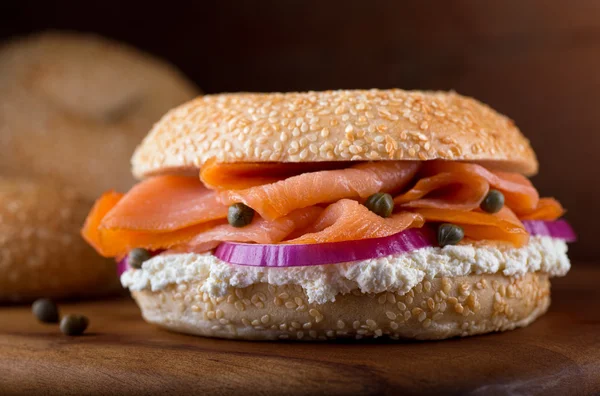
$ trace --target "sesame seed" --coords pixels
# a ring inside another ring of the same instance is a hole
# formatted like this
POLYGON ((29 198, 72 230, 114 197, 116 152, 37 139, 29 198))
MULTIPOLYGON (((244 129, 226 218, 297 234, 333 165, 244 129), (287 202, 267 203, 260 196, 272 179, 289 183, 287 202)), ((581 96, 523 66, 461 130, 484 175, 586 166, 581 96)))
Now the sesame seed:
POLYGON ((303 324, 302 327, 304 329, 310 329, 312 326, 312 322, 307 322, 303 324))
POLYGON ((398 329, 399 326, 398 323, 397 323, 393 321, 391 322, 390 323, 390 328, 394 330, 398 329))
POLYGON ((317 338, 317 332, 315 330, 311 330, 310 332, 309 330, 309 336, 312 338, 317 338))
POLYGON ((398 302, 397 305, 398 309, 402 310, 400 311, 405 311, 407 307, 406 306, 403 302, 398 302))
POLYGON ((309 315, 313 317, 317 317, 317 316, 321 315, 319 311, 313 308, 309 310, 309 315))
POLYGON ((390 311, 388 311, 387 310, 386 315, 390 320, 395 320, 397 316, 396 314, 390 311))
POLYGON ((206 315, 209 320, 211 320, 215 319, 216 315, 214 311, 210 311, 206 312, 206 315))
POLYGON ((454 307, 455 311, 456 312, 460 314, 462 314, 464 310, 464 308, 461 304, 457 303, 454 307))
POLYGON ((270 320, 270 315, 266 314, 261 317, 261 321, 263 324, 267 324, 270 320))
POLYGON ((345 323, 341 320, 338 320, 337 322, 337 326, 339 329, 343 329, 345 327, 345 323))
POLYGON ((432 320, 430 319, 425 319, 423 322, 423 327, 426 328, 430 327, 430 326, 432 322, 432 320))
POLYGON ((431 289, 431 282, 427 281, 426 280, 423 284, 423 286, 426 292, 429 292, 431 289))
POLYGON ((386 302, 387 298, 385 294, 383 294, 378 297, 378 303, 380 304, 384 304, 386 302))
POLYGON ((368 319, 367 318, 366 323, 369 327, 374 327, 376 326, 376 322, 370 319, 368 319))
POLYGON ((358 321, 354 321, 353 323, 353 327, 354 329, 358 329, 360 326, 360 322, 358 321))
POLYGON ((427 306, 428 306, 430 310, 433 310, 435 306, 435 302, 434 302, 433 298, 428 298, 427 302, 427 306))
POLYGON ((285 307, 289 309, 293 309, 297 307, 297 306, 298 305, 293 302, 289 301, 285 303, 285 307))

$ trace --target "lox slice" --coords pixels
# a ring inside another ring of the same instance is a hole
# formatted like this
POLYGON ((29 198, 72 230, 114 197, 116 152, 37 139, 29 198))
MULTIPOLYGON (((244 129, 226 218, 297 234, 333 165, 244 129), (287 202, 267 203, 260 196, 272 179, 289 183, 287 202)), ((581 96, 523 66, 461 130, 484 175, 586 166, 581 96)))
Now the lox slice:
POLYGON ((410 228, 421 228, 425 221, 421 215, 409 212, 403 212, 395 214, 388 218, 383 218, 371 212, 364 206, 353 200, 343 199, 333 204, 329 205, 313 225, 307 229, 304 235, 286 242, 292 244, 309 244, 344 241, 383 237, 395 234, 410 228))
POLYGON ((335 202, 343 198, 363 199, 376 192, 396 192, 406 186, 416 174, 422 164, 412 161, 391 161, 388 162, 361 163, 346 169, 320 171, 298 175, 274 183, 257 186, 242 190, 225 191, 220 194, 221 202, 228 205, 238 202, 242 202, 255 210, 264 218, 272 220, 286 215, 294 210, 319 204, 335 202))
POLYGON ((565 214, 565 210, 562 206, 556 199, 547 197, 548 198, 540 198, 537 206, 535 210, 531 212, 521 216, 521 220, 539 220, 552 221, 556 220, 565 214))
POLYGON ((135 185, 106 215, 102 220, 99 226, 106 229, 115 229, 154 232, 161 232, 178 230, 214 220, 226 218, 228 208, 217 200, 217 193, 208 189, 195 177, 164 175, 150 178, 135 185))
POLYGON ((443 172, 419 180, 414 187, 405 193, 394 198, 394 203, 409 208, 439 208, 469 211, 478 208, 489 191, 489 184, 487 180, 482 177, 466 172, 443 172), (426 197, 434 192, 438 194, 432 197, 426 197))
POLYGON ((508 207, 503 207, 500 211, 494 214, 485 213, 479 210, 467 212, 458 210, 431 208, 421 208, 413 210, 422 216, 427 222, 446 222, 460 225, 463 229, 466 237, 476 240, 490 240, 510 242, 516 246, 523 246, 528 243, 529 235, 524 226, 514 213, 508 207))
POLYGON ((130 230, 108 229, 100 227, 103 219, 123 198, 123 194, 110 191, 104 194, 96 201, 85 222, 81 232, 84 239, 101 255, 105 257, 114 257, 123 258, 132 248, 145 248, 151 250, 167 249, 185 243, 197 235, 223 222, 221 219, 173 231, 161 232, 149 232, 130 230))
POLYGON ((273 220, 267 220, 257 216, 249 225, 241 228, 237 228, 227 224, 219 225, 196 236, 178 249, 188 252, 194 252, 198 253, 213 249, 221 242, 225 241, 238 242, 252 242, 262 244, 271 244, 278 243, 285 239, 294 231, 303 229, 314 223, 315 221, 324 210, 319 207, 310 207, 297 210, 283 217, 273 220))
POLYGON ((347 162, 311 162, 289 163, 273 162, 275 163, 221 163, 217 162, 216 158, 211 158, 203 164, 200 173, 200 178, 204 185, 211 189, 219 191, 244 189, 256 186, 273 183, 286 178, 304 173, 326 170, 339 169, 346 168, 351 165, 347 162))
POLYGON ((425 177, 417 182, 414 188, 395 198, 395 203, 402 204, 406 207, 419 208, 440 208, 458 210, 472 210, 478 208, 481 202, 487 193, 483 180, 490 187, 501 191, 505 197, 505 205, 518 215, 530 213, 536 209, 539 201, 539 193, 527 178, 517 173, 499 172, 492 172, 480 165, 453 161, 432 161, 425 164, 421 172, 425 177), (439 195, 433 198, 423 198, 435 191, 439 195))

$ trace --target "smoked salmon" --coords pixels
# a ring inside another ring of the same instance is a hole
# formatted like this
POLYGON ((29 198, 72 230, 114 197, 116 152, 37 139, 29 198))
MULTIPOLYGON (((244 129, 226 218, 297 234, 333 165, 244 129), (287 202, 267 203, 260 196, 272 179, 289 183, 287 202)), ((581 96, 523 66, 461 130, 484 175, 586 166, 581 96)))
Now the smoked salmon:
POLYGON ((223 223, 223 220, 215 220, 182 229, 169 232, 147 232, 130 230, 108 229, 100 227, 103 219, 123 198, 123 194, 116 193, 111 191, 101 196, 96 202, 87 218, 82 231, 83 238, 101 255, 105 257, 115 257, 122 258, 131 250, 135 248, 144 248, 151 250, 167 249, 185 243, 197 235, 223 223))
POLYGON ((304 229, 315 222, 318 217, 323 211, 321 207, 310 207, 297 210, 283 217, 273 220, 267 220, 256 217, 251 224, 242 228, 237 228, 227 224, 220 225, 195 236, 193 239, 186 243, 183 250, 187 251, 202 252, 213 249, 222 241, 247 242, 253 242, 263 244, 268 244, 279 243, 296 230, 304 229))
POLYGON ((220 164, 210 159, 200 172, 200 178, 181 176, 155 176, 139 183, 126 194, 107 192, 94 205, 82 229, 82 236, 104 257, 124 257, 133 248, 203 252, 214 248, 223 241, 269 244, 277 243, 306 244, 355 240, 388 236, 412 227, 422 227, 426 222, 437 223, 447 222, 460 225, 469 239, 502 241, 521 246, 527 243, 529 235, 520 220, 555 220, 564 214, 562 206, 552 198, 541 198, 528 179, 518 174, 490 171, 479 165, 449 161, 395 161, 350 163, 250 163, 220 164), (378 216, 360 203, 369 196, 380 191, 395 195, 395 211, 389 219, 378 216), (229 225, 226 219, 229 205, 242 201, 258 213, 249 225, 239 228, 229 225), (484 213, 479 207, 491 188, 501 191, 505 198, 505 205, 497 214, 484 213))
POLYGON ((492 172, 480 165, 453 161, 430 161, 425 164, 421 173, 426 176, 430 176, 445 172, 450 173, 460 173, 467 174, 473 177, 480 177, 484 179, 489 183, 490 187, 498 190, 502 192, 505 198, 505 205, 507 206, 518 215, 531 212, 536 209, 539 199, 539 195, 536 189, 527 178, 519 174, 504 172, 492 172))
POLYGON ((500 211, 494 214, 485 213, 479 210, 467 212, 458 210, 430 208, 423 208, 415 209, 414 212, 420 214, 427 222, 450 223, 459 225, 463 228, 466 237, 477 240, 493 240, 510 242, 516 246, 522 246, 528 243, 529 235, 522 223, 512 211, 508 207, 503 207, 500 211))
POLYGON ((332 203, 344 198, 363 199, 377 192, 397 192, 408 184, 416 174, 421 164, 413 161, 362 163, 346 169, 323 171, 303 174, 285 179, 278 182, 249 188, 242 190, 231 190, 220 193, 221 203, 228 205, 238 202, 242 202, 256 211, 264 218, 272 220, 284 216, 297 209, 324 203, 332 203))
POLYGON ((202 167, 200 174, 200 178, 206 187, 217 191, 230 190, 238 190, 266 184, 274 183, 289 177, 305 173, 327 170, 348 168, 351 164, 348 162, 320 162, 298 163, 221 163, 217 162, 216 158, 210 158, 202 167))
POLYGON ((312 226, 307 229, 305 234, 300 237, 284 242, 292 244, 308 244, 355 240, 382 237, 392 235, 410 228, 419 228, 423 226, 424 220, 422 216, 416 213, 404 212, 395 214, 388 218, 383 218, 371 212, 364 206, 355 201, 348 199, 343 199, 333 204, 329 205, 312 226))
POLYGON ((553 221, 559 218, 565 214, 565 210, 559 202, 553 198, 541 198, 535 210, 519 217, 522 220, 538 220, 553 221))
POLYGON ((479 176, 464 172, 442 172, 430 177, 424 178, 419 180, 414 187, 407 192, 394 198, 394 203, 401 205, 407 208, 437 208, 469 211, 478 208, 489 191, 489 184, 486 179, 479 176))
POLYGON ((194 225, 214 220, 226 218, 228 207, 218 202, 216 192, 208 189, 195 177, 165 175, 153 177, 143 181, 134 186, 106 215, 100 224, 100 228, 111 229, 120 229, 153 232, 160 232, 178 230, 194 225))

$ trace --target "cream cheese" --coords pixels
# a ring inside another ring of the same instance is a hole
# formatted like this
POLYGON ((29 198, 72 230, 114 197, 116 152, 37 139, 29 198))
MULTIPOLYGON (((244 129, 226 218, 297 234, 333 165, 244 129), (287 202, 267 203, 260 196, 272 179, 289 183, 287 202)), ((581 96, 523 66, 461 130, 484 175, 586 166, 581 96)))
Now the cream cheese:
POLYGON ((539 236, 530 238, 529 244, 520 248, 486 245, 464 245, 424 248, 410 252, 362 261, 326 265, 280 268, 256 267, 227 264, 211 254, 196 254, 192 253, 159 255, 145 262, 140 270, 129 269, 121 275, 122 285, 132 290, 160 290, 171 284, 195 281, 203 282, 199 292, 205 292, 214 297, 226 296, 228 287, 241 288, 260 283, 267 283, 275 285, 300 285, 304 290, 310 303, 320 304, 334 300, 338 294, 345 294, 357 289, 364 293, 376 293, 387 291, 403 294, 425 279, 431 280, 436 277, 451 277, 475 274, 490 274, 501 273, 507 276, 518 276, 530 272, 545 272, 552 276, 564 276, 570 268, 566 244, 563 240, 539 236))

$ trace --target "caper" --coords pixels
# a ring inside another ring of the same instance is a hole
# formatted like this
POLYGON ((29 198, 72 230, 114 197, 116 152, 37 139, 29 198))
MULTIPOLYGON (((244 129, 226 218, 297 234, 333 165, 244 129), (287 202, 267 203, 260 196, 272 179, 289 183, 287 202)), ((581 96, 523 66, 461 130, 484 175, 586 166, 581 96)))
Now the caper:
POLYGON ((138 269, 142 267, 143 262, 147 261, 152 257, 151 253, 147 250, 143 248, 135 248, 129 252, 128 257, 128 265, 133 268, 138 269))
POLYGON ((504 201, 505 201, 503 193, 497 190, 490 190, 482 202, 480 206, 483 211, 490 213, 496 213, 501 210, 504 205, 504 201))
POLYGON ((384 218, 391 216, 394 208, 394 203, 393 199, 391 195, 386 193, 375 193, 367 198, 364 204, 370 211, 384 218))
POLYGON ((86 329, 88 327, 89 321, 87 317, 82 315, 72 314, 64 316, 60 323, 60 330, 66 335, 73 336, 82 334, 86 329))
POLYGON ((246 226, 251 223, 255 213, 253 209, 242 203, 236 203, 229 206, 227 218, 230 225, 240 228, 246 226))
POLYGON ((32 312, 37 319, 42 322, 49 323, 57 323, 59 320, 59 311, 57 306, 51 299, 42 298, 35 301, 32 305, 32 312))
POLYGON ((447 245, 454 245, 461 241, 464 237, 464 232, 461 226, 453 224, 448 223, 444 223, 439 226, 437 234, 438 243, 441 248, 447 245))

